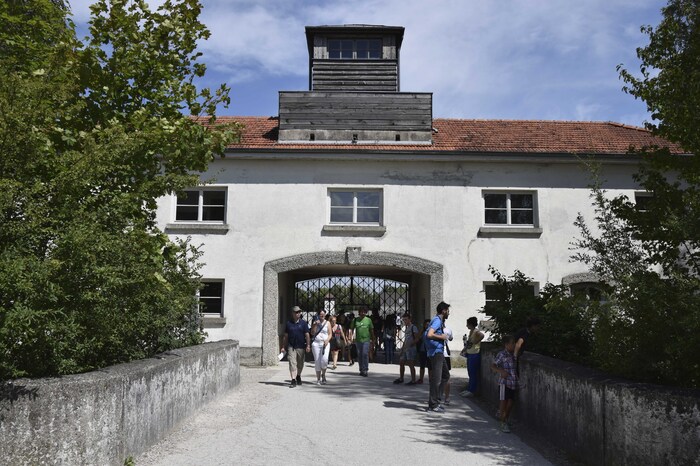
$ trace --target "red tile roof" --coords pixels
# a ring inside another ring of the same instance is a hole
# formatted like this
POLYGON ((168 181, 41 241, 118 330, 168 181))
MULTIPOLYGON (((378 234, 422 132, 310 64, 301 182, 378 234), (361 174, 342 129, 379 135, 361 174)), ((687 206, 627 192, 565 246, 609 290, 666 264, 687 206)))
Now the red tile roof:
POLYGON ((654 136, 647 129, 610 122, 503 120, 481 120, 433 119, 433 144, 428 145, 390 144, 349 144, 345 145, 310 143, 306 144, 277 142, 279 120, 275 117, 217 117, 218 122, 236 121, 244 125, 240 143, 229 145, 231 152, 256 150, 283 151, 382 152, 492 153, 567 154, 626 154, 631 147, 639 149, 645 146, 668 146, 674 153, 686 153, 679 146, 654 136))

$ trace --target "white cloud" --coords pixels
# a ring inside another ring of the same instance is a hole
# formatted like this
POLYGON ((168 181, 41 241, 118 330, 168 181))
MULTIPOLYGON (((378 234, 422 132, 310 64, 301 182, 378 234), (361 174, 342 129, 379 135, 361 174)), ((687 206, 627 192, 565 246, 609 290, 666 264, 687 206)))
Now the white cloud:
POLYGON ((245 92, 245 86, 254 84, 257 93, 264 81, 284 82, 284 78, 297 82, 308 74, 308 59, 304 26, 360 23, 404 26, 406 30, 401 53, 401 90, 434 92, 435 116, 474 118, 544 118, 548 115, 561 115, 563 119, 593 118, 606 120, 639 115, 639 108, 618 110, 607 102, 606 93, 620 93, 621 84, 615 67, 622 62, 629 69, 636 68, 635 48, 646 44, 647 38, 638 31, 641 24, 657 24, 665 0, 499 0, 346 0, 342 2, 322 0, 202 0, 204 7, 202 20, 212 32, 212 37, 201 45, 214 82, 226 81, 245 92))

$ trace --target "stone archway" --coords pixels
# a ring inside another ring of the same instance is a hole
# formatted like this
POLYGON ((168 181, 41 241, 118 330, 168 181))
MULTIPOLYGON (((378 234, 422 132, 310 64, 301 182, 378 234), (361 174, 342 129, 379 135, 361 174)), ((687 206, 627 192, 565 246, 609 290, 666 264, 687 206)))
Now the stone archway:
POLYGON ((280 292, 279 283, 279 274, 307 267, 344 265, 350 269, 354 266, 377 266, 400 269, 428 276, 430 281, 429 300, 428 309, 433 309, 442 300, 443 288, 443 266, 438 263, 416 257, 401 254, 382 252, 363 252, 360 247, 349 247, 343 252, 325 251, 296 255, 271 261, 264 265, 262 349, 261 361, 262 365, 277 365, 278 343, 279 301, 280 292))

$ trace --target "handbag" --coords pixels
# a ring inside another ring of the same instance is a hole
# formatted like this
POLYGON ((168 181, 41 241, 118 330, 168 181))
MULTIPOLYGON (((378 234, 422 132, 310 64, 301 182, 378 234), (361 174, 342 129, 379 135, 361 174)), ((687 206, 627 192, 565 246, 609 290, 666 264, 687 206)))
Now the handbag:
POLYGON ((330 347, 331 351, 337 351, 341 349, 343 347, 342 346, 338 340, 341 337, 335 336, 331 339, 330 343, 330 347))

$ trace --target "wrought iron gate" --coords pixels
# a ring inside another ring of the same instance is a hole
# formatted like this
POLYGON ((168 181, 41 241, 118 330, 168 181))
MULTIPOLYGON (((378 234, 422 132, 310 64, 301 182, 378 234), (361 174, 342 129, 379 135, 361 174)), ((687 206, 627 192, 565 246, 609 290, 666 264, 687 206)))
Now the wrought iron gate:
MULTIPOLYGON (((311 324, 314 315, 323 309, 332 315, 339 315, 351 311, 356 317, 360 307, 366 307, 385 322, 386 316, 394 316, 397 330, 395 344, 397 349, 402 348, 404 337, 404 331, 400 317, 406 312, 410 310, 410 291, 408 283, 374 277, 356 276, 331 276, 300 281, 295 283, 295 304, 302 308, 305 320, 311 324)), ((382 335, 375 329, 378 345, 382 345, 382 335)))
POLYGON ((331 276, 295 282, 295 304, 299 306, 307 313, 313 314, 323 309, 332 314, 340 314, 346 312, 354 312, 357 316, 357 310, 363 306, 375 311, 383 318, 388 314, 395 314, 400 315, 410 309, 410 296, 408 283, 374 277, 354 276, 331 276))

